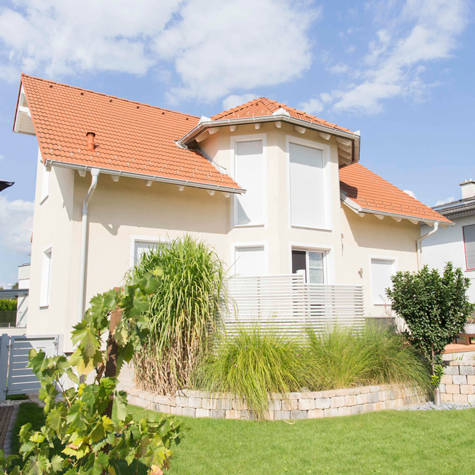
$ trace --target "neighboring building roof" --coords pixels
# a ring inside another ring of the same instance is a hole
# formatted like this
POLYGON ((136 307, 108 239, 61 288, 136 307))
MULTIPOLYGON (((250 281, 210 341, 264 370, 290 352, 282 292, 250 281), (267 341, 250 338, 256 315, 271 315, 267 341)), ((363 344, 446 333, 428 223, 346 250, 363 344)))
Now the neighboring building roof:
POLYGON ((458 218, 462 217, 475 215, 475 196, 474 198, 464 199, 457 200, 452 202, 443 204, 439 206, 433 207, 433 211, 434 210, 450 219, 458 218))
POLYGON ((243 191, 229 176, 221 172, 206 158, 197 151, 178 147, 175 141, 198 124, 199 118, 194 116, 144 104, 29 76, 23 74, 21 80, 28 104, 29 112, 44 161, 51 161, 143 175, 144 179, 156 177, 169 181, 225 191, 243 191), (95 132, 95 151, 86 151, 86 132, 95 132))
POLYGON ((383 216, 387 215, 427 222, 431 222, 438 221, 442 223, 453 224, 450 220, 440 214, 369 170, 360 164, 353 164, 340 169, 340 182, 341 190, 350 201, 347 204, 352 208, 352 203, 357 205, 355 211, 374 214, 383 216))
POLYGON ((10 182, 2 180, 0 180, 0 192, 4 190, 9 187, 11 187, 14 183, 15 182, 10 182))
POLYGON ((217 120, 237 118, 252 117, 268 116, 282 108, 291 115, 289 116, 327 127, 341 130, 349 133, 353 133, 349 129, 341 127, 337 125, 311 115, 304 112, 267 98, 262 97, 239 106, 217 114, 211 117, 212 120, 217 120))

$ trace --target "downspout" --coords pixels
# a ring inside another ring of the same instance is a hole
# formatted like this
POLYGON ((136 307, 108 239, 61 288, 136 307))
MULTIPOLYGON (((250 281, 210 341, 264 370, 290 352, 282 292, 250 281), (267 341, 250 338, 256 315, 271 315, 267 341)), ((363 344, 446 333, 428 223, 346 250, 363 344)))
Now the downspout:
POLYGON ((431 231, 417 239, 417 245, 416 250, 417 254, 418 270, 421 270, 422 264, 422 241, 437 232, 439 227, 439 223, 437 220, 434 224, 434 228, 431 231))
POLYGON ((88 243, 88 205, 97 186, 98 178, 100 170, 96 168, 91 169, 92 180, 87 194, 83 203, 82 214, 82 236, 81 241, 80 264, 79 298, 78 313, 78 322, 82 321, 85 310, 86 275, 88 243))

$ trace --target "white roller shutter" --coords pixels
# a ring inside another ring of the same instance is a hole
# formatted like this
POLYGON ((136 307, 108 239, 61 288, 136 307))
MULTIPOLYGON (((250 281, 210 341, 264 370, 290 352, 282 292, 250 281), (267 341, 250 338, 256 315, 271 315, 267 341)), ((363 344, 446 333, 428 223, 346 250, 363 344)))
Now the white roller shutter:
POLYGON ((376 259, 371 259, 371 271, 372 293, 372 298, 373 304, 388 304, 389 302, 386 293, 386 289, 392 287, 391 277, 394 273, 394 260, 376 259))
POLYGON ((245 194, 239 196, 235 195, 235 225, 264 225, 264 189, 265 191, 264 170, 263 145, 260 139, 255 141, 236 142, 235 165, 235 178, 238 184, 246 190, 245 194))
POLYGON ((266 266, 265 251, 263 246, 257 246, 253 247, 237 247, 235 250, 235 273, 244 276, 259 276, 268 274, 266 266))
POLYGON ((291 143, 289 144, 290 166, 290 190, 291 226, 315 228, 326 228, 324 168, 323 151, 317 149, 291 143))
POLYGON ((475 225, 463 226, 463 234, 465 247, 466 261, 466 266, 467 270, 471 270, 475 269, 475 225))

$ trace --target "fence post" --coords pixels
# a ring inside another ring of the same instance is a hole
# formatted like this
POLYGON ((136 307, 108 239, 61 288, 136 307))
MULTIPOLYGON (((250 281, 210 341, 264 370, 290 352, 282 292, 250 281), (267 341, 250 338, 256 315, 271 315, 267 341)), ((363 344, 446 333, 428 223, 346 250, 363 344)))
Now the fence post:
POLYGON ((9 341, 10 339, 8 334, 2 334, 0 341, 0 402, 6 401, 7 391, 8 364, 9 358, 9 341))

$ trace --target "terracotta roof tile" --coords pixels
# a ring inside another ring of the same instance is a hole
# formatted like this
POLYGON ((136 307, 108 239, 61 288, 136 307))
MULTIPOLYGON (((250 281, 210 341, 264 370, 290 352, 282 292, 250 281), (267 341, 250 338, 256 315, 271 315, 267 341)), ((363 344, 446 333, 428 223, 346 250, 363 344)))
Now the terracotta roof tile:
POLYGON ((261 97, 239 106, 217 114, 211 117, 212 120, 239 118, 250 117, 269 116, 279 109, 282 108, 288 112, 292 117, 320 125, 341 130, 347 132, 352 133, 349 129, 341 127, 337 125, 316 117, 307 113, 288 106, 284 104, 274 101, 264 97, 261 97))
POLYGON ((451 223, 451 221, 374 173, 369 170, 362 165, 358 163, 340 169, 340 185, 341 189, 351 200, 355 202, 363 208, 375 211, 387 212, 417 218, 423 220, 434 220, 442 222, 451 223))
POLYGON ((198 124, 199 118, 194 116, 177 112, 29 76, 22 74, 22 84, 26 95, 36 134, 44 160, 49 159, 68 163, 181 180, 207 185, 240 188, 228 175, 221 173, 204 157, 196 151, 179 148, 174 141, 178 139, 198 124), (96 148, 92 153, 86 150, 86 132, 94 132, 96 148))

